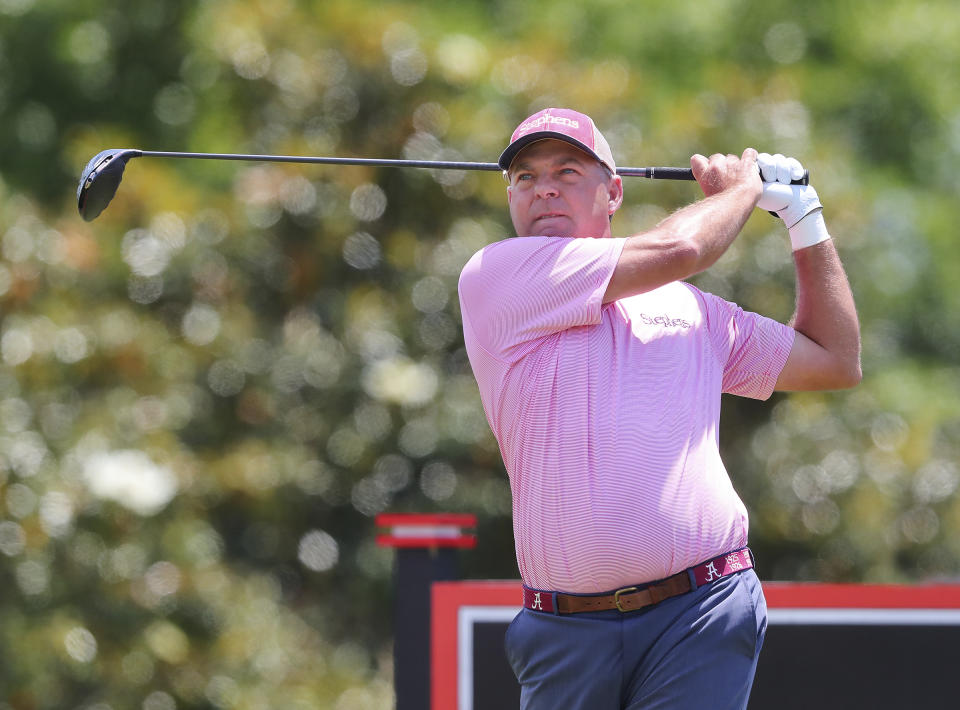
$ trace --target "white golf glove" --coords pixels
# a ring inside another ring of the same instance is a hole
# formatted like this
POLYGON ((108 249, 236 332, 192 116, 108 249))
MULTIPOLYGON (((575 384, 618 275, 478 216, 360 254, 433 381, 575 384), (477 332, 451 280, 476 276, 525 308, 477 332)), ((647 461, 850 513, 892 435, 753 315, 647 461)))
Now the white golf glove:
POLYGON ((790 185, 792 180, 801 178, 805 172, 803 166, 794 158, 776 154, 759 153, 758 162, 763 183, 763 192, 757 206, 776 214, 786 225, 790 234, 793 251, 814 245, 830 238, 822 216, 822 205, 815 189, 809 185, 790 185))

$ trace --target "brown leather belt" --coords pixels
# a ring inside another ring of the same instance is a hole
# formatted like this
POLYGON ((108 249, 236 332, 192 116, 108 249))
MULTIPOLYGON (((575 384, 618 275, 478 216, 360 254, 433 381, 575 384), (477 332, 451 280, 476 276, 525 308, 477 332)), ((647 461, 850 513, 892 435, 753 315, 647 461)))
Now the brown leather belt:
POLYGON ((629 612, 657 604, 666 599, 683 594, 722 577, 753 567, 753 559, 749 549, 744 548, 692 567, 660 581, 649 584, 625 587, 606 594, 588 595, 578 595, 532 589, 524 586, 524 607, 531 610, 557 614, 567 614, 616 609, 621 612, 629 612))

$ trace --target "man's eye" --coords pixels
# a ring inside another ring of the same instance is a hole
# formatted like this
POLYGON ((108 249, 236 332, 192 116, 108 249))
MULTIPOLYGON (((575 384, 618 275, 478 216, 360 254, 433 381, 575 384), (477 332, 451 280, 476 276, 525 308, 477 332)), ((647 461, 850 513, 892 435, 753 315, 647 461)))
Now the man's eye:
POLYGON ((532 179, 532 175, 528 173, 521 173, 523 174, 518 174, 516 178, 518 182, 522 181, 526 181, 532 179))
POLYGON ((565 168, 560 171, 562 175, 577 174, 575 169, 571 168, 565 168))

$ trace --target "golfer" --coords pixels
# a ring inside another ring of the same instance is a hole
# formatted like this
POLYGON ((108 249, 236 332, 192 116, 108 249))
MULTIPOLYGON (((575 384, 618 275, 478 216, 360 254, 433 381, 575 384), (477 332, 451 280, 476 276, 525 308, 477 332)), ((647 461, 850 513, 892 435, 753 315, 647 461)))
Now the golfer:
POLYGON ((510 477, 517 560, 524 587, 524 608, 506 631, 506 653, 521 686, 522 707, 528 710, 601 710, 653 708, 745 708, 766 628, 766 606, 748 545, 748 517, 718 454, 718 427, 722 392, 764 400, 775 390, 845 389, 860 382, 859 328, 852 295, 813 188, 789 184, 804 173, 797 160, 744 150, 742 155, 693 155, 690 168, 706 197, 675 212, 646 233, 612 238, 611 218, 623 201, 623 189, 610 148, 590 117, 568 109, 545 109, 519 124, 499 162, 508 179, 507 198, 517 237, 483 247, 464 267, 459 286, 465 342, 487 416, 510 477), (796 312, 788 325, 742 309, 683 281, 716 263, 757 206, 776 212, 788 228, 796 270, 796 312))

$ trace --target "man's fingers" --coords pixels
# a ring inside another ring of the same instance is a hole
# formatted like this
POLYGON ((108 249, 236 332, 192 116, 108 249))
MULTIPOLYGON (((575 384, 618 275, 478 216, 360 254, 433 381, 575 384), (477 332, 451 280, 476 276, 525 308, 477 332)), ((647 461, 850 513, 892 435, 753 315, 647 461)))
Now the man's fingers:
POLYGON ((763 182, 769 183, 776 182, 786 184, 803 177, 804 171, 801 163, 794 158, 777 154, 759 153, 757 160, 763 182))
POLYGON ((695 154, 691 157, 690 162, 691 168, 694 176, 697 180, 702 175, 708 164, 708 159, 704 156, 700 154, 695 154))
POLYGON ((781 183, 788 184, 790 183, 792 178, 790 176, 791 173, 787 158, 781 154, 775 154, 774 157, 776 164, 776 181, 781 183))
POLYGON ((707 196, 717 193, 745 179, 751 179, 758 174, 756 166, 757 152, 754 148, 746 148, 741 155, 718 153, 711 154, 708 158, 701 154, 696 154, 691 157, 691 166, 694 178, 698 181, 707 196))
POLYGON ((759 201, 757 207, 773 212, 778 212, 786 208, 794 199, 794 192, 791 186, 782 184, 778 182, 769 182, 765 181, 763 185, 763 190, 759 201))
POLYGON ((789 166, 789 182, 802 178, 804 173, 804 169, 801 163, 796 159, 791 157, 787 159, 789 166))
POLYGON ((776 164, 773 156, 767 153, 760 153, 757 158, 757 162, 760 170, 762 180, 767 183, 776 181, 776 164))

